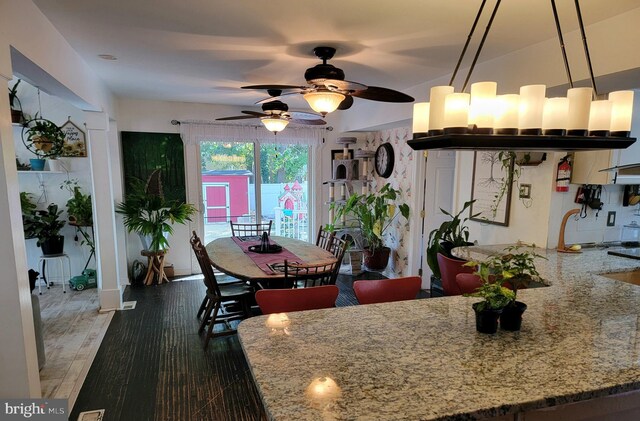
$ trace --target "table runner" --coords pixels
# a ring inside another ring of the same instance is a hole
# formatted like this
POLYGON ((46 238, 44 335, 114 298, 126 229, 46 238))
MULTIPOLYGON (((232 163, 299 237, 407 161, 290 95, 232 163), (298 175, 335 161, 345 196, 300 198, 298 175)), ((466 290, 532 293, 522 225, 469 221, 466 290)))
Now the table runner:
MULTIPOLYGON (((250 241, 236 237, 232 237, 233 240, 242 250, 261 270, 267 274, 273 274, 278 273, 272 269, 272 265, 277 264, 284 264, 285 259, 292 262, 301 262, 300 258, 286 248, 282 247, 282 251, 277 253, 260 253, 252 252, 247 249, 251 246, 261 244, 261 240, 254 241, 250 241)), ((271 242, 272 246, 273 245, 278 243, 271 242)))

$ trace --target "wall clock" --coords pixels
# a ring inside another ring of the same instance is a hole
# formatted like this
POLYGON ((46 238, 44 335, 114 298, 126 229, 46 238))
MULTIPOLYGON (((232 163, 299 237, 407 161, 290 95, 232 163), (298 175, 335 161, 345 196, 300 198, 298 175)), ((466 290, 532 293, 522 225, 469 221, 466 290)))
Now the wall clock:
POLYGON ((392 145, 389 143, 384 143, 379 146, 376 151, 375 156, 375 169, 377 173, 380 177, 387 178, 391 175, 394 165, 394 151, 392 145))

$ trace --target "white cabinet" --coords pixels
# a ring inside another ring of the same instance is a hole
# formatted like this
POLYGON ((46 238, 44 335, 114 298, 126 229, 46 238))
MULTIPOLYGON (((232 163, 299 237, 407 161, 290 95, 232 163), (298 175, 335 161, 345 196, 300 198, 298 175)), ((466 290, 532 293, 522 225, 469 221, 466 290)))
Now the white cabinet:
POLYGON ((612 163, 615 153, 611 150, 603 150, 601 151, 594 151, 578 152, 574 153, 571 178, 571 184, 594 184, 598 185, 613 184, 614 172, 600 172, 601 169, 612 167, 617 164, 612 163))

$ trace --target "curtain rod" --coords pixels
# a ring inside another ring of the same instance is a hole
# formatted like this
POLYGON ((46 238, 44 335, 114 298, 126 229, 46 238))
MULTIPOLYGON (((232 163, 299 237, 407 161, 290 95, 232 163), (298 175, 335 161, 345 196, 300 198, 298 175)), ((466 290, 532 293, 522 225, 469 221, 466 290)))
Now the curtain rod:
MULTIPOLYGON (((182 121, 174 119, 170 123, 175 126, 183 124, 201 124, 205 125, 224 126, 241 126, 245 127, 264 128, 264 125, 258 125, 236 124, 225 124, 217 123, 209 121, 187 121, 189 120, 182 121)), ((333 131, 333 126, 326 126, 328 127, 320 128, 328 131, 333 131)), ((313 127, 308 127, 311 128, 313 127)))

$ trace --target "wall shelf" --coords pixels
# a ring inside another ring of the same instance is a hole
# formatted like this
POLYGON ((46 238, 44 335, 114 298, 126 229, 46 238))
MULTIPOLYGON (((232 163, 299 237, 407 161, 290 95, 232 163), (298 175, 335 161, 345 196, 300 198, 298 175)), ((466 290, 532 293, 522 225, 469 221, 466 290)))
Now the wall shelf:
POLYGON ((50 171, 44 170, 40 171, 26 170, 20 170, 16 171, 19 173, 42 174, 65 174, 65 172, 63 171, 50 171))
POLYGON ((410 147, 415 150, 443 149, 458 150, 484 150, 537 151, 577 151, 619 149, 627 148, 635 142, 636 138, 608 137, 550 136, 510 135, 455 134, 448 135, 417 137, 407 142, 410 147))

